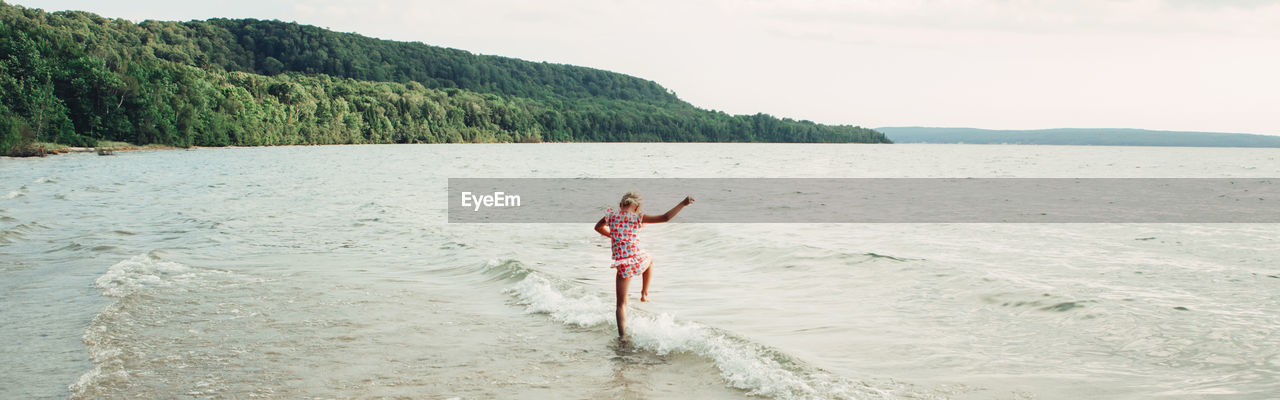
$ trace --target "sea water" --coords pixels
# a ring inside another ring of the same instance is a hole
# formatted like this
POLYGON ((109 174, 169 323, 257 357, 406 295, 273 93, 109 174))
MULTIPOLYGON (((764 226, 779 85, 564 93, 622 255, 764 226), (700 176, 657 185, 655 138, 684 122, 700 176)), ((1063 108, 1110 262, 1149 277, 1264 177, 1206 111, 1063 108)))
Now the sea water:
MULTIPOLYGON (((38 159, 0 159, 0 398, 304 398, 395 397, 418 398, 1003 398, 1018 399, 1225 398, 1260 399, 1280 397, 1280 227, 1274 224, 664 224, 645 227, 641 239, 655 260, 651 303, 638 303, 639 284, 633 282, 628 343, 616 341, 608 241, 583 224, 447 224, 447 179, 485 177, 877 177, 1279 177, 1280 151, 1272 149, 960 145, 626 144, 513 144, 509 145, 406 145, 240 148, 124 152, 110 157, 76 154, 38 159)), ((680 199, 647 198, 646 211, 660 213, 680 199)))

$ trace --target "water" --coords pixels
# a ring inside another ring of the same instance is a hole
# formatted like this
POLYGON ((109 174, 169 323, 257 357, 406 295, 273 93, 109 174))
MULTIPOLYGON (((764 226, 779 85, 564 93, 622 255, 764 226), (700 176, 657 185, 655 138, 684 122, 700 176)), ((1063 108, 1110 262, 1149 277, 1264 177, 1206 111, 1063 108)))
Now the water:
MULTIPOLYGON (((445 197, 448 177, 1280 177, 1280 153, 1273 149, 923 145, 644 144, 542 144, 538 145, 414 145, 251 148, 121 153, 112 157, 73 154, 41 159, 0 159, 0 355, 0 398, 197 397, 660 398, 1222 398, 1273 399, 1280 391, 1280 227, 1272 224, 668 224, 645 227, 644 244, 656 259, 653 303, 640 303, 634 286, 629 344, 615 341, 608 243, 584 224, 446 224, 445 197)), ((647 210, 660 212, 679 199, 648 199, 647 210)))

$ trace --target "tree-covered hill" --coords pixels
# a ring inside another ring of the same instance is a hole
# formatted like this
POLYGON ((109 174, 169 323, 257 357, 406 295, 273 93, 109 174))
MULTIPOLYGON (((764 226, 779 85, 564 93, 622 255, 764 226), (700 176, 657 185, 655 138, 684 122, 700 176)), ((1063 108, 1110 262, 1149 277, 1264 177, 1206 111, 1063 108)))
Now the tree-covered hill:
POLYGON ((567 141, 753 141, 776 142, 888 142, 881 133, 852 125, 830 126, 763 115, 733 115, 700 109, 682 101, 652 81, 590 68, 530 62, 412 43, 388 41, 279 21, 213 19, 208 21, 135 23, 77 11, 49 12, 0 2, 0 126, 0 154, 30 153, 33 141, 90 146, 101 140, 184 146, 323 144, 567 141))
POLYGON ((339 33, 312 26, 277 21, 213 19, 206 22, 196 21, 184 23, 188 37, 199 40, 201 32, 215 31, 219 28, 229 32, 234 41, 217 43, 209 53, 220 53, 224 69, 271 75, 287 72, 317 73, 370 81, 418 82, 429 88, 456 88, 539 99, 601 97, 657 104, 680 103, 676 97, 655 82, 617 73, 583 67, 533 62, 498 56, 477 55, 461 50, 371 38, 349 33, 339 33))

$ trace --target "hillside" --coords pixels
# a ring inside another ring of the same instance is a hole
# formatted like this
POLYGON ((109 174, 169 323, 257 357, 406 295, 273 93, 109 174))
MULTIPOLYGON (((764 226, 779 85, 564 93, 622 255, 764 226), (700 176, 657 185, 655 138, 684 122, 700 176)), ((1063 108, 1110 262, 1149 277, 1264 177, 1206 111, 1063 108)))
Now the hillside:
POLYGON ((880 132, 849 125, 831 126, 764 115, 733 115, 696 108, 652 81, 592 68, 531 62, 413 43, 389 41, 280 21, 216 19, 184 22, 128 21, 77 11, 48 12, 0 2, 0 115, 0 155, 30 152, 35 141, 89 147, 101 140, 182 146, 575 141, 850 142, 888 142, 880 132))
POLYGON ((1057 129, 1035 130, 989 130, 970 128, 896 127, 884 127, 875 129, 883 133, 896 143, 942 143, 1076 145, 1139 146, 1234 147, 1280 147, 1280 136, 1233 133, 1141 130, 1137 129, 1057 129))
MULTIPOLYGON (((626 75, 596 69, 556 64, 530 62, 504 57, 472 54, 461 50, 370 38, 354 34, 333 32, 317 27, 277 21, 212 19, 182 23, 180 27, 168 27, 184 37, 170 36, 177 46, 211 36, 219 38, 207 51, 224 69, 270 75, 286 72, 315 73, 371 81, 418 82, 429 88, 459 88, 474 91, 540 99, 601 97, 610 99, 633 100, 650 104, 682 103, 673 94, 654 82, 626 75), (216 36, 201 32, 219 32, 216 36), (223 30, 232 36, 223 36, 223 30)), ((179 59, 173 60, 191 64, 190 60, 179 59)))

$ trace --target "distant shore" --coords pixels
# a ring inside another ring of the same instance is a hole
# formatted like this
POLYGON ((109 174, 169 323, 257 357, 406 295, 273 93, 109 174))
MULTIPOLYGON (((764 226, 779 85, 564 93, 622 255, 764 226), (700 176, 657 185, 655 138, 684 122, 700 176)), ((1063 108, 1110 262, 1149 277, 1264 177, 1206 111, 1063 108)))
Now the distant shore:
POLYGON ((1164 131, 1133 129, 1114 129, 1068 128, 1032 130, 994 130, 970 128, 918 127, 881 127, 875 129, 883 133, 896 143, 979 144, 1054 145, 1150 146, 1205 147, 1246 147, 1275 148, 1280 147, 1280 136, 1243 133, 1184 131, 1164 131))

